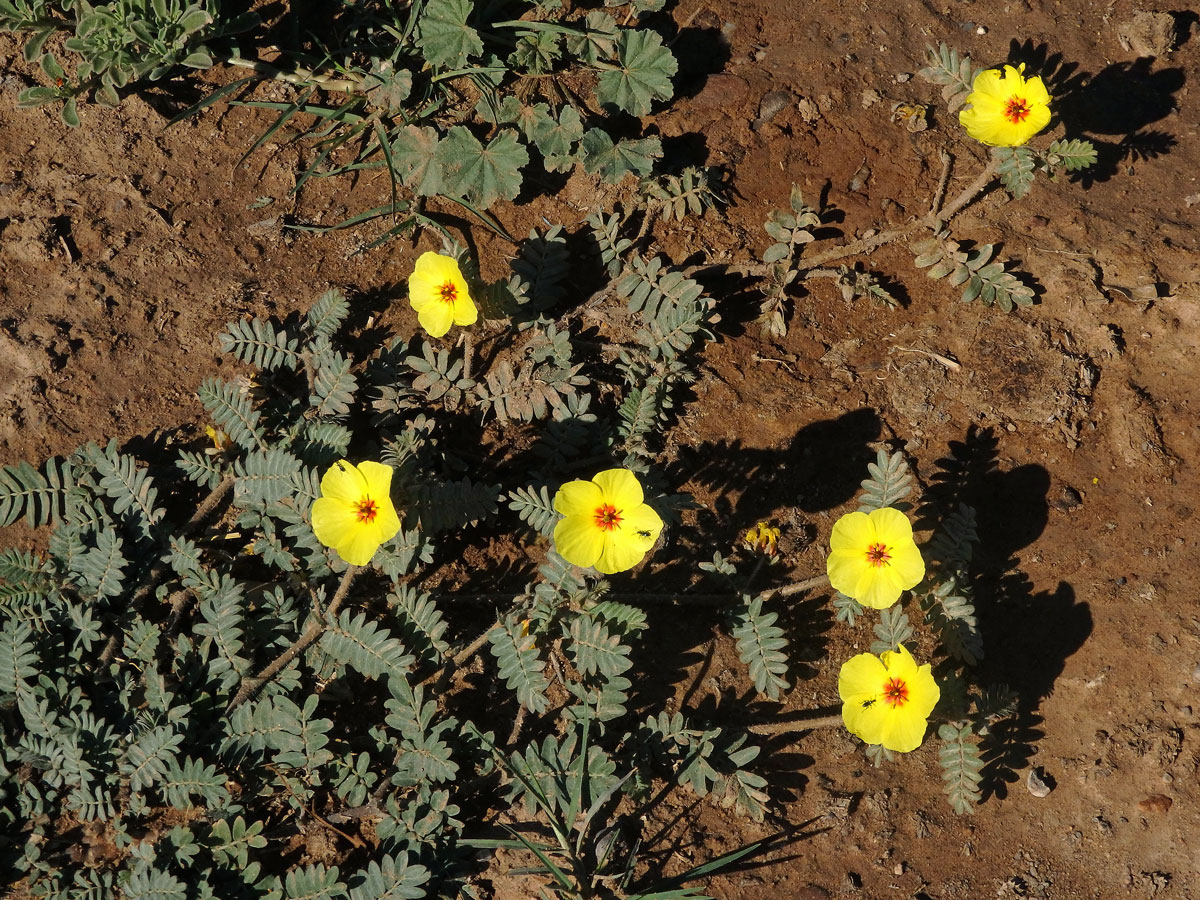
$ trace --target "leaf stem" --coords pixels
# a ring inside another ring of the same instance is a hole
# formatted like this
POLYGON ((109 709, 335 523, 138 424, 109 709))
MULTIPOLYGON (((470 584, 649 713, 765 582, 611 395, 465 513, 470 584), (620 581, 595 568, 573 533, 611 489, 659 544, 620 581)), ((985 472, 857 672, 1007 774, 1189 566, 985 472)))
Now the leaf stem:
POLYGON ((256 676, 244 678, 237 693, 226 709, 227 715, 251 697, 324 633, 327 621, 335 617, 347 595, 351 584, 361 567, 350 565, 344 574, 333 599, 325 613, 325 621, 315 620, 301 636, 301 637, 256 676))

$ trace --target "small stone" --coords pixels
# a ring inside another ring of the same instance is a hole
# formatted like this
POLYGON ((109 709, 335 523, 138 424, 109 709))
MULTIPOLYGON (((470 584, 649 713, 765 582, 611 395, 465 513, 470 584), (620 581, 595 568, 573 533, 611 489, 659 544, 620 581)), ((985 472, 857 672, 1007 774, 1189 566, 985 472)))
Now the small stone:
POLYGON ((900 862, 893 867, 893 871, 894 875, 899 876, 905 874, 906 868, 906 863, 900 862))
POLYGON ((980 36, 986 35, 988 32, 987 26, 980 25, 975 28, 975 33, 980 36))
POLYGON ((1168 812, 1173 804, 1172 798, 1162 794, 1153 794, 1140 801, 1138 804, 1139 809, 1144 813, 1151 814, 1164 814, 1168 812))
POLYGON ((1115 583, 1119 586, 1124 586, 1127 582, 1126 576, 1119 576, 1115 579, 1115 583))
POLYGON ((1039 767, 1030 770, 1027 775, 1026 782, 1027 789, 1034 797, 1041 798, 1045 798, 1051 793, 1055 786, 1055 782, 1053 778, 1047 774, 1039 767))
MULTIPOLYGON (((902 84, 907 82, 911 80, 911 74, 907 73, 900 73, 895 76, 895 81, 902 84)), ((1198 194, 1197 197, 1200 197, 1198 194)))
POLYGON ((1193 682, 1200 683, 1200 665, 1197 665, 1193 670, 1191 674, 1191 678, 1193 682))

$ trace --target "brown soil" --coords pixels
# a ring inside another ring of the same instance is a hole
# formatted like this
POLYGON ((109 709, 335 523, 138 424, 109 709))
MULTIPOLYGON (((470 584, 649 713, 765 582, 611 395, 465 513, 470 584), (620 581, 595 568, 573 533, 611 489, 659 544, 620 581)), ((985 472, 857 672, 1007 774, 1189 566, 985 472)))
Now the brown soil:
MULTIPOLYGON (((725 331, 706 351, 700 380, 671 438, 677 480, 703 507, 687 525, 724 547, 758 518, 785 523, 793 537, 787 560, 801 578, 822 568, 822 542, 855 491, 873 441, 905 446, 926 486, 937 483, 938 461, 954 455, 966 472, 963 495, 980 509, 979 603, 990 678, 1010 682, 1023 696, 1008 761, 1022 780, 995 785, 974 817, 956 818, 941 795, 935 744, 874 770, 849 735, 834 729, 770 739, 771 779, 781 793, 777 820, 757 826, 701 802, 659 810, 674 865, 690 865, 791 824, 805 826, 761 865, 716 880, 709 889, 721 898, 1199 897, 1200 623, 1194 588, 1200 553, 1191 522, 1198 501, 1196 329, 1200 328, 1199 145, 1190 81, 1200 70, 1200 38, 1186 38, 1195 16, 1178 14, 1184 38, 1174 51, 1149 60, 1130 0, 996 3, 914 0, 877 4, 705 2, 676 48, 685 60, 725 58, 721 73, 684 72, 685 99, 654 120, 672 156, 726 169, 734 199, 723 215, 656 228, 658 247, 676 260, 745 259, 768 244, 761 223, 795 182, 845 215, 835 226, 846 237, 926 211, 940 172, 939 149, 953 149, 952 192, 975 176, 984 156, 937 107, 937 90, 914 76, 927 44, 945 40, 984 64, 1006 60, 1012 39, 1060 56, 1060 84, 1091 85, 1060 111, 1075 136, 1089 136, 1102 148, 1100 167, 1086 178, 1041 184, 1022 202, 995 190, 956 221, 958 238, 995 243, 1039 285, 1039 305, 1012 315, 956 301, 956 290, 913 269, 907 250, 889 246, 863 262, 903 286, 907 305, 892 311, 845 303, 829 282, 798 299, 786 339, 765 341, 751 323, 757 300, 737 283, 714 284, 725 331), (891 118, 894 102, 935 104, 929 129, 915 133, 891 118), (1023 780, 1037 766, 1057 784, 1046 798, 1032 796, 1023 780)), ((395 298, 419 248, 400 242, 352 256, 372 235, 355 229, 318 237, 279 228, 290 217, 329 224, 381 201, 381 182, 309 183, 296 203, 287 195, 308 151, 281 135, 239 169, 234 164, 270 119, 253 109, 216 109, 167 131, 156 108, 135 97, 115 111, 86 107, 80 130, 62 128, 53 111, 15 109, 21 75, 7 75, 0 95, 0 462, 37 461, 90 440, 127 442, 156 431, 195 433, 203 415, 193 390, 223 365, 214 335, 230 319, 298 310, 332 284, 382 308, 395 298)), ((835 668, 817 661, 843 658, 869 638, 833 622, 821 597, 800 601, 785 616, 797 654, 789 710, 835 702, 835 668)), ((680 646, 677 698, 717 706, 741 722, 751 699, 731 644, 680 646)), ((546 219, 571 227, 612 197, 580 172, 555 196, 495 211, 514 235, 546 219)), ((506 247, 477 233, 485 275, 503 271, 506 247)), ((410 334, 416 321, 403 301, 381 313, 389 325, 410 334)), ((19 46, 2 40, 4 71, 19 72, 19 46)), ((528 888, 498 872, 497 893, 528 896, 528 888)), ((698 5, 683 3, 674 14, 681 23, 698 5)))

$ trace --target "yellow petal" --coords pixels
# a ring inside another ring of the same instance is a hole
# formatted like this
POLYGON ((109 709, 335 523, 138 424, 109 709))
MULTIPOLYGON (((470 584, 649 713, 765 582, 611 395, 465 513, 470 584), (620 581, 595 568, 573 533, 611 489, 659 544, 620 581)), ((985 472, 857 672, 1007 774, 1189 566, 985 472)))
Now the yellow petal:
POLYGON ((478 311, 476 305, 466 292, 465 282, 462 287, 462 291, 454 302, 453 307, 453 316, 454 324, 460 326, 466 326, 474 324, 478 318, 478 311))
POLYGON ((911 703, 907 703, 899 709, 892 709, 883 704, 885 713, 881 720, 878 736, 872 743, 877 743, 894 752, 910 752, 921 745, 927 725, 927 718, 910 712, 911 703))
POLYGON ((355 507, 341 501, 327 498, 320 498, 314 502, 311 513, 314 534, 321 543, 335 550, 342 559, 352 565, 362 566, 368 563, 380 544, 378 527, 374 524, 368 525, 359 521, 355 507))
POLYGON ((902 591, 892 578, 888 575, 886 567, 875 568, 868 565, 860 576, 853 593, 848 594, 862 605, 874 609, 885 609, 894 604, 899 598, 902 591))
POLYGON ((911 541, 907 546, 892 547, 888 568, 892 573, 900 589, 907 590, 916 586, 923 579, 925 572, 925 564, 920 551, 911 541))
POLYGON ((619 528, 604 534, 602 552, 595 564, 596 569, 603 574, 613 574, 631 569, 643 559, 647 551, 644 540, 623 529, 619 528))
POLYGON ((866 513, 856 511, 841 516, 834 525, 830 538, 830 546, 832 551, 847 550, 864 554, 869 546, 877 541, 876 532, 873 521, 866 513))
POLYGON ((435 302, 431 302, 417 310, 419 325, 432 337, 440 337, 446 334, 453 323, 453 306, 439 299, 435 302))
POLYGON ((827 561, 827 572, 832 588, 846 595, 853 597, 863 573, 871 569, 864 552, 847 550, 835 550, 830 552, 827 561))
POLYGON ((593 479, 603 492, 605 501, 621 511, 639 506, 643 503, 644 497, 643 490, 635 475, 629 469, 615 468, 599 472, 593 479))
POLYGON ((887 669, 879 657, 869 653, 862 653, 846 661, 839 670, 838 685, 839 696, 843 701, 852 700, 860 700, 879 696, 888 676, 887 669))
POLYGON ((635 539, 642 543, 644 551, 648 551, 656 542, 663 527, 663 521, 656 511, 647 504, 643 503, 638 506, 624 510, 621 522, 617 530, 621 532, 628 532, 635 539))
POLYGON ((581 516, 592 517, 604 502, 604 496, 599 486, 592 481, 574 480, 561 486, 554 498, 554 509, 565 516, 581 516))
POLYGON ((980 99, 978 95, 988 95, 997 96, 1008 89, 1008 86, 1002 85, 1002 73, 996 69, 986 69, 977 74, 972 84, 972 92, 967 98, 966 103, 974 104, 980 99))
POLYGON ((366 492, 373 498, 390 497, 390 488, 393 471, 391 466, 374 461, 366 460, 356 466, 363 477, 366 484, 366 492))
POLYGON ((585 516, 574 515, 563 518, 556 524, 553 536, 555 549, 567 562, 580 567, 590 567, 596 564, 604 549, 604 532, 595 526, 591 515, 585 516))
POLYGON ((349 564, 357 566, 364 566, 368 564, 382 542, 379 539, 378 528, 373 525, 365 525, 360 522, 358 527, 353 530, 341 543, 333 546, 341 558, 349 564))
POLYGON ((885 544, 890 548, 913 543, 911 523, 903 513, 891 507, 883 507, 872 511, 869 515, 869 519, 874 527, 875 541, 885 544))
POLYGON ((1049 104, 1052 99, 1041 77, 1035 76, 1026 81, 1025 85, 1024 94, 1029 103, 1033 105, 1049 104))
POLYGON ((357 503, 367 491, 367 483, 363 474, 357 467, 345 460, 338 460, 323 475, 321 483, 321 497, 352 503, 357 503))

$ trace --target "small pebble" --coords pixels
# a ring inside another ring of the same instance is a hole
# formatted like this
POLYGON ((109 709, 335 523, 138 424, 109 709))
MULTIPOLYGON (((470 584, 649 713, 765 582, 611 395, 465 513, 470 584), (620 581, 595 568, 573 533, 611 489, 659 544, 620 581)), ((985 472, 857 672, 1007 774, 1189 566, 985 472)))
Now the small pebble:
MULTIPOLYGON (((895 76, 895 82, 903 84, 911 80, 911 74, 907 73, 900 73, 895 76)), ((1200 200, 1200 195, 1195 195, 1198 200, 1200 200)))
POLYGON ((1197 665, 1193 670, 1191 674, 1191 678, 1193 682, 1200 683, 1200 665, 1197 665))
POLYGON ((1050 794, 1055 785, 1054 779, 1045 773, 1044 770, 1039 767, 1030 770, 1027 775, 1026 782, 1027 788, 1032 795, 1038 798, 1045 798, 1050 794))
POLYGON ((1173 804, 1172 798, 1162 794, 1154 794, 1144 799, 1138 803, 1139 809, 1145 813, 1151 813, 1164 814, 1168 812, 1173 804))

